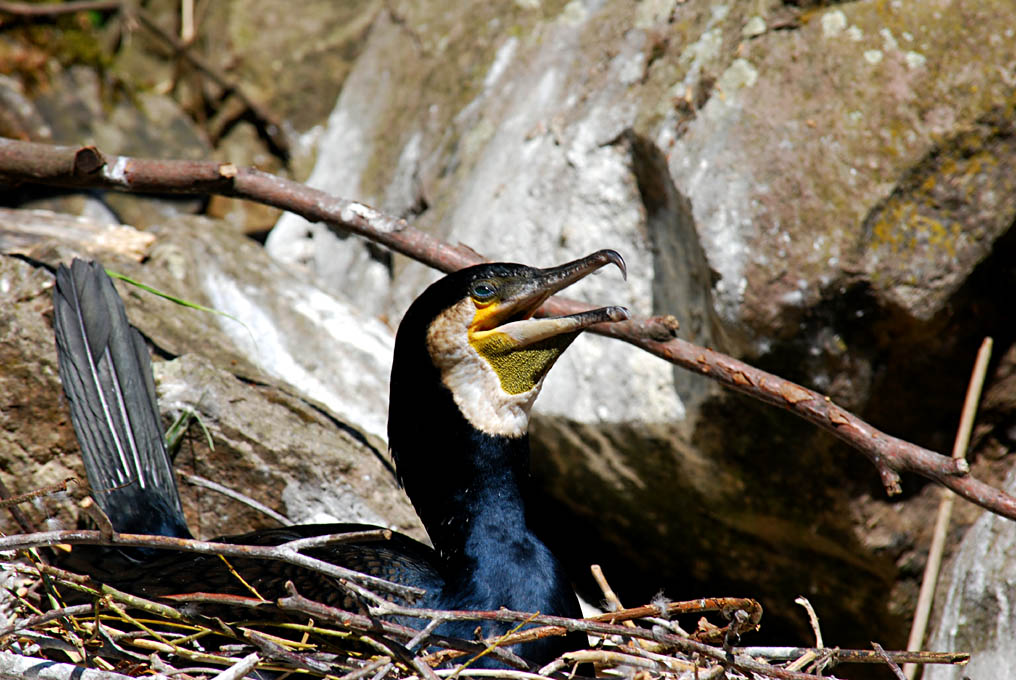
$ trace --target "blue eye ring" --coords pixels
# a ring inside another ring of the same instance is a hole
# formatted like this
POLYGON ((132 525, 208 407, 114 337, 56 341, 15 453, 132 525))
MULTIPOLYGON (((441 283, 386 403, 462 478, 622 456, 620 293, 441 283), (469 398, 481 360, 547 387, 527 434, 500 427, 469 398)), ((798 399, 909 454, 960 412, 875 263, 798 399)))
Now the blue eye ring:
POLYGON ((473 284, 471 288, 470 293, 473 298, 481 301, 485 301, 491 299, 496 295, 497 291, 496 287, 490 281, 480 281, 473 284))

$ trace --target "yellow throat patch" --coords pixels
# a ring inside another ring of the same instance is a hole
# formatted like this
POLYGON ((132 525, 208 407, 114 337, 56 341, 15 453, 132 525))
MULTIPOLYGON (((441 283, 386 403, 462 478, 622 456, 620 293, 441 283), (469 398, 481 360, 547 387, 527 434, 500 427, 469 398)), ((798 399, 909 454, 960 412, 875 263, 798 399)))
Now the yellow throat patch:
POLYGON ((535 387, 575 337, 576 333, 566 333, 536 342, 523 348, 518 348, 517 343, 506 334, 495 331, 469 332, 469 342, 476 352, 488 362, 498 376, 502 388, 506 393, 515 395, 527 392, 535 387))

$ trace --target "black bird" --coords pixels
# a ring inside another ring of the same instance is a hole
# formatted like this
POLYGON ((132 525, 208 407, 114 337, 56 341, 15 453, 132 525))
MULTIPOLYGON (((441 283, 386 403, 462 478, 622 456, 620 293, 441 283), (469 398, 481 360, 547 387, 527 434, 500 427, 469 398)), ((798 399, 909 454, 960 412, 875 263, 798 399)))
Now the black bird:
MULTIPOLYGON (((578 617, 578 603, 559 561, 528 527, 525 500, 530 488, 528 415, 548 371, 567 346, 589 325, 629 318, 623 307, 607 307, 565 317, 534 319, 533 314, 548 297, 608 263, 625 270, 623 259, 613 250, 604 250, 549 270, 508 263, 483 264, 454 272, 431 285, 409 308, 397 332, 391 382, 388 438, 399 478, 429 533, 434 549, 396 533, 391 540, 336 544, 307 552, 322 559, 428 591, 416 605, 444 609, 491 610, 501 608, 578 617)), ((70 268, 60 265, 54 296, 54 317, 60 372, 93 495, 118 532, 190 537, 163 437, 147 348, 139 332, 130 325, 119 297, 100 264, 75 260, 70 268)), ((71 564, 115 585, 148 596, 193 592, 251 594, 216 558, 150 549, 78 548, 72 552, 71 564)), ((284 581, 292 580, 304 595, 327 602, 342 603, 344 596, 328 578, 294 566, 256 560, 231 560, 231 564, 264 598, 282 597, 284 581)), ((364 525, 330 524, 270 529, 222 539, 237 543, 276 544, 303 537, 363 529, 364 525)), ((537 664, 584 644, 580 637, 544 639, 513 650, 537 664)), ((477 623, 446 623, 437 633, 471 638, 477 623)), ((504 633, 510 624, 485 623, 480 626, 485 636, 504 633)))

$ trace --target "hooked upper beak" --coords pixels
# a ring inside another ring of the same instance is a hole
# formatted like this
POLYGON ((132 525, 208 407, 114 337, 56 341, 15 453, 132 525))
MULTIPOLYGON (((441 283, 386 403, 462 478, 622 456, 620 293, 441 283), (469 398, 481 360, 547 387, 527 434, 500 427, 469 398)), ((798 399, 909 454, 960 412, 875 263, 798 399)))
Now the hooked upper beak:
POLYGON ((551 296, 608 264, 617 265, 626 280, 626 266, 620 254, 613 250, 605 249, 576 260, 555 267, 534 270, 534 275, 523 280, 501 300, 496 313, 487 322, 494 321, 497 325, 492 330, 505 335, 515 343, 517 349, 551 337, 568 333, 575 334, 597 323, 625 321, 629 318, 628 310, 619 306, 607 306, 567 316, 535 319, 531 318, 538 308, 551 296))

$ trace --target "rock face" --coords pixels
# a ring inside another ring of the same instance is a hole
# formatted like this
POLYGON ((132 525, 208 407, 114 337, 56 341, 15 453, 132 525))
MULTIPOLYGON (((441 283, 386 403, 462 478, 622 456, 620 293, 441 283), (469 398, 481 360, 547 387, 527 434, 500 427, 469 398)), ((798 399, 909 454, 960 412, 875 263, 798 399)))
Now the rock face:
MULTIPOLYGON (((922 676, 930 680, 960 680, 965 677, 992 680, 1010 678, 1016 665, 1016 649, 1012 643, 1016 632, 1016 614, 1011 597, 1012 585, 1016 580, 1016 524, 986 512, 969 530, 955 554, 936 628, 929 638, 928 648, 934 650, 964 650, 972 653, 972 661, 964 667, 929 667, 922 676)), ((1009 493, 1016 491, 1016 477, 1010 475, 1006 488, 1009 493)))
MULTIPOLYGON (((821 391, 892 434, 948 452, 976 346, 989 334, 1003 356, 1016 338, 1010 298, 1016 281, 1015 43, 1008 0, 821 3, 644 0, 638 3, 476 2, 465 5, 411 2, 307 3, 290 12, 260 1, 214 3, 197 46, 278 116, 294 141, 290 171, 329 191, 405 216, 413 225, 496 258, 547 266, 607 246, 623 252, 631 275, 627 286, 608 274, 586 280, 574 291, 589 301, 678 316, 684 338, 725 351, 821 391)), ((929 539, 937 493, 907 478, 903 500, 885 501, 874 470, 813 428, 618 343, 583 336, 549 377, 534 425, 534 467, 544 495, 533 515, 588 597, 600 599, 587 577, 589 562, 599 562, 626 602, 645 601, 661 588, 670 597, 737 594, 759 597, 766 609, 764 632, 783 645, 789 630, 810 644, 810 627, 792 599, 803 593, 816 605, 829 644, 901 646, 929 539)), ((246 327, 127 292, 128 311, 159 351, 178 358, 157 370, 167 403, 194 402, 235 452, 221 459, 238 484, 318 492, 330 478, 345 480, 310 508, 276 492, 272 504, 304 518, 335 508, 405 527, 413 521, 381 462, 390 333, 376 318, 396 321, 435 272, 288 214, 267 237, 272 260, 218 222, 171 217, 206 207, 191 201, 8 193, 7 204, 85 213, 92 220, 144 224, 155 237, 143 266, 130 257, 114 258, 126 273, 242 318, 246 327), (215 394, 312 421, 310 441, 286 443, 296 424, 263 429, 244 409, 220 413, 200 398, 202 383, 215 394), (352 445, 362 456, 315 470, 307 462, 328 421, 312 402, 357 434, 352 445)), ((151 141, 169 157, 209 152, 239 163, 280 168, 252 127, 219 110, 208 135, 180 114, 184 107, 198 120, 223 91, 198 88, 141 35, 118 50, 112 71, 160 93, 116 102, 109 117, 97 103, 101 80, 87 71, 55 69, 58 96, 34 96, 18 83, 0 79, 6 133, 66 143, 99 141, 114 152, 140 152, 134 142, 151 141), (74 118, 80 99, 96 121, 74 118)), ((13 360, 3 421, 11 442, 35 442, 10 470, 37 484, 60 479, 74 458, 66 424, 43 432, 21 417, 51 402, 30 395, 55 388, 42 274, 17 260, 5 292, 21 311, 5 332, 30 344, 13 360)), ((1008 359, 994 368, 972 458, 975 474, 1001 480, 1016 433, 1016 382, 1008 359)), ((266 230, 274 214, 218 199, 206 209, 245 233, 266 230)), ((43 235, 18 241, 35 261, 49 262, 89 248, 86 233, 71 248, 43 235)), ((156 1, 147 8, 161 20, 170 21, 176 4, 156 1)), ((959 533, 978 513, 959 505, 959 533)), ((48 222, 36 213, 7 220, 48 222)), ((80 229, 60 222, 66 240, 80 229)))
MULTIPOLYGON (((52 213, 0 210, 0 249, 53 265, 74 256, 97 257, 110 269, 178 297, 242 317, 244 322, 187 308, 118 283, 130 319, 164 356, 178 357, 154 366, 160 406, 170 419, 191 410, 201 422, 192 428, 175 462, 184 473, 208 478, 248 495, 297 522, 350 521, 386 525, 424 538, 414 511, 398 487, 382 440, 392 342, 391 332, 271 261, 263 250, 223 224, 200 218, 178 218, 162 225, 156 236, 52 213), (288 348, 280 328, 316 338, 330 350, 305 355, 288 348), (305 394, 284 381, 282 374, 318 376, 305 394), (209 449, 202 427, 215 444, 209 449), (137 264, 139 253, 147 256, 144 265, 137 264), (115 245, 130 245, 129 255, 115 245)), ((0 258, 0 324, 4 367, 0 388, 4 406, 2 436, 8 487, 21 493, 83 475, 59 382, 51 321, 52 274, 7 254, 0 258)), ((194 532, 206 536, 240 532, 271 523, 245 506, 205 489, 183 484, 186 511, 194 532)), ((63 502, 42 499, 36 511, 72 527, 63 502)))
MULTIPOLYGON (((476 3, 468 12, 404 2, 379 12, 328 121, 310 183, 410 217, 415 225, 490 256, 548 264, 606 245, 623 251, 633 275, 625 292, 602 277, 582 290, 589 301, 629 304, 639 313, 675 313, 686 338, 727 351, 826 392, 895 434, 947 451, 970 361, 982 334, 1011 342, 1014 325, 1004 320, 1005 294, 984 284, 1006 274, 1016 202, 1012 72, 1016 46, 991 17, 1011 10, 1006 2, 900 3, 857 2, 796 12, 778 4, 691 2, 537 5, 476 3)), ((826 632, 865 646, 864 627, 880 626, 886 642, 902 643, 911 587, 892 589, 899 572, 919 573, 924 510, 855 501, 878 493, 872 472, 853 464, 823 435, 622 347, 593 338, 574 348, 551 377, 540 405, 536 466, 555 501, 546 509, 578 518, 557 536, 568 543, 576 575, 591 561, 605 561, 598 539, 617 549, 611 571, 628 597, 644 597, 660 586, 673 596, 701 594, 704 587, 783 593, 765 600, 767 612, 805 634, 805 620, 790 603, 798 590, 816 601, 826 632), (875 527, 888 509, 908 519, 875 527)), ((331 288, 356 292, 369 309, 396 319, 420 285, 436 275, 286 214, 270 235, 267 249, 282 260, 308 265, 331 288)))

